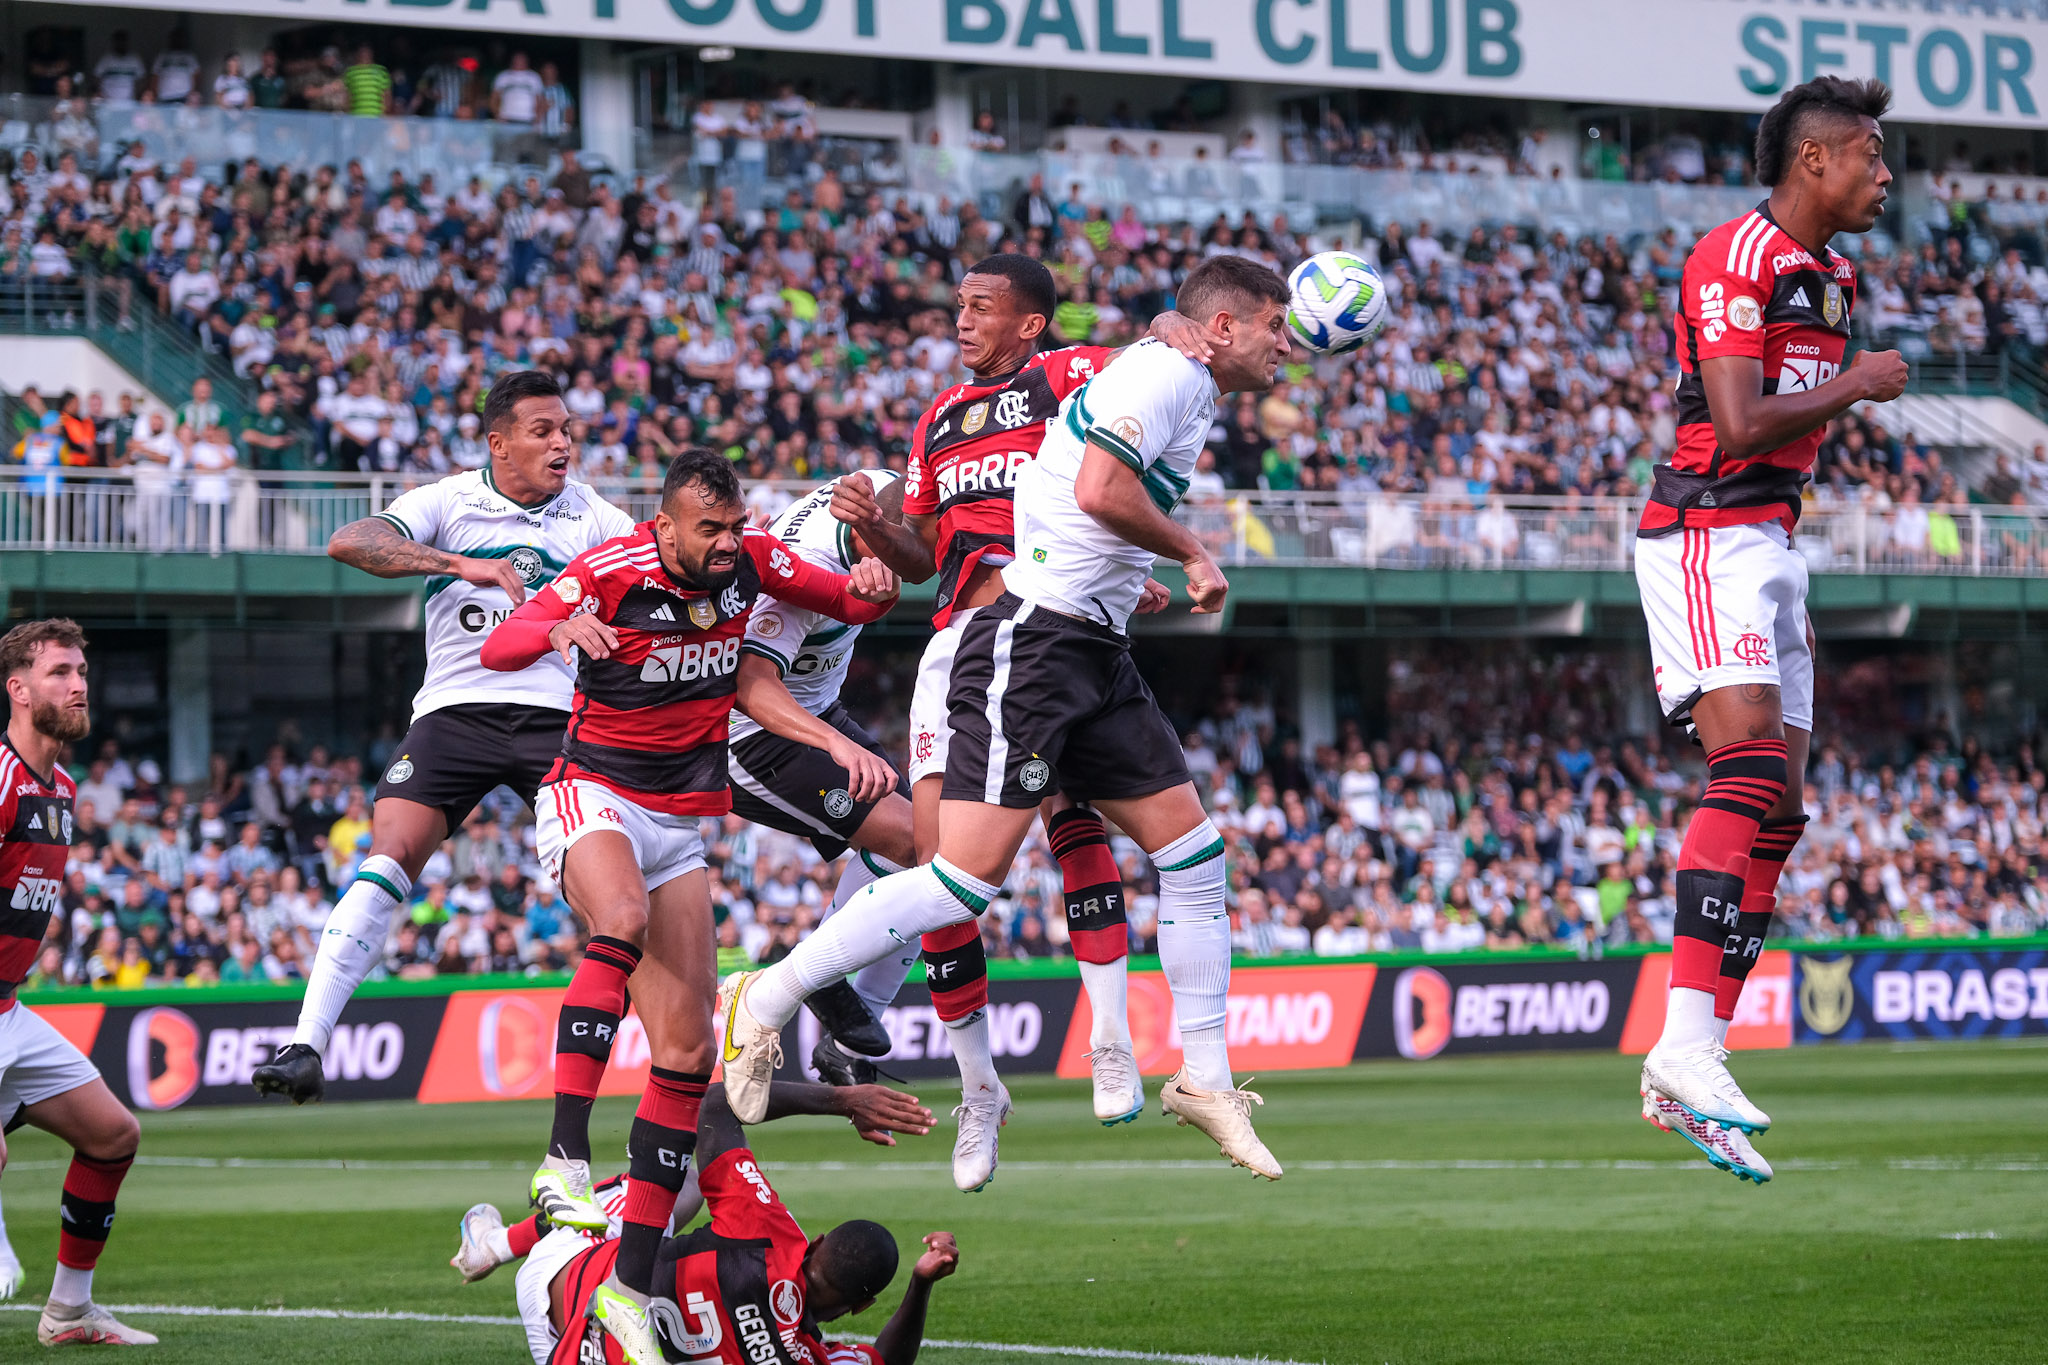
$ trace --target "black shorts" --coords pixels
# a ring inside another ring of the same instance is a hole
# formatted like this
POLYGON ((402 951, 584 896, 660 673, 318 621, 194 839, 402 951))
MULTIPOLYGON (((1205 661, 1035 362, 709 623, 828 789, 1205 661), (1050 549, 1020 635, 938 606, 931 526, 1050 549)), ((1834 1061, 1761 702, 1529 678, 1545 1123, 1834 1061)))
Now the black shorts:
POLYGON ((1128 639, 1110 627, 1026 604, 1008 592, 976 614, 963 632, 951 674, 949 716, 952 733, 942 797, 1019 808, 1035 807, 1047 796, 1062 792, 1076 801, 1137 798, 1191 781, 1179 739, 1131 659, 1128 639))
MULTIPOLYGON (((811 840, 821 856, 828 860, 839 858, 878 801, 857 802, 848 793, 848 773, 823 750, 761 730, 730 744, 727 756, 734 812, 755 823, 811 840)), ((887 759, 879 743, 837 702, 818 717, 858 744, 887 759)), ((899 772, 894 791, 908 798, 910 788, 899 772)))
POLYGON ((417 718, 401 741, 398 753, 377 784, 376 799, 394 797, 440 809, 452 834, 478 803, 499 785, 506 785, 532 806, 539 786, 560 753, 569 714, 559 709, 515 704, 475 703, 443 707, 417 718))

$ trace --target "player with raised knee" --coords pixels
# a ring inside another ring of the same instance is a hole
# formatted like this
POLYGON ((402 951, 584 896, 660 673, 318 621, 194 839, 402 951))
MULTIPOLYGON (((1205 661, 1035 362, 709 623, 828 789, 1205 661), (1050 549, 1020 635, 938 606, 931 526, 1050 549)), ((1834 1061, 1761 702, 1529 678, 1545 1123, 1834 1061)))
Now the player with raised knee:
POLYGON ((492 632, 479 655, 486 668, 523 671, 550 653, 579 658, 571 719, 536 806, 540 860, 593 931, 559 1014, 555 1066, 556 1109, 548 1152, 531 1185, 534 1202, 557 1224, 603 1228, 606 1218, 591 1195, 589 1117, 624 1012, 629 978, 653 1063, 628 1141, 631 1177, 615 1274, 594 1292, 594 1310, 636 1365, 660 1365, 645 1310, 656 1249, 694 1148, 699 1109, 713 1066, 714 937, 699 818, 730 810, 726 748, 742 641, 757 599, 768 595, 846 622, 874 621, 896 601, 897 580, 874 560, 841 575, 816 568, 770 534, 748 528, 741 487, 729 461, 714 451, 692 447, 672 460, 654 519, 579 556, 492 632))
MULTIPOLYGON (((43 1346, 155 1344, 156 1336, 124 1324, 92 1299, 92 1277, 114 1222, 116 1195, 135 1158, 140 1126, 77 1047, 15 997, 42 946, 53 912, 60 908, 73 829, 76 784, 58 763, 65 746, 83 740, 91 731, 85 636, 77 623, 61 618, 24 622, 0 637, 0 680, 5 682, 9 718, 0 749, 0 893, 7 901, 0 913, 0 1121, 9 1131, 25 1123, 51 1133, 74 1149, 61 1192, 57 1268, 36 1332, 43 1346)), ((7 1298, 23 1281, 11 1248, 12 1275, 0 1268, 7 1298)), ((6 1165, 6 1143, 0 1137, 0 1171, 6 1165)))
POLYGON ((1828 246, 1836 233, 1869 231, 1881 214, 1889 181, 1880 124, 1891 94, 1881 82, 1822 77, 1788 90, 1758 126, 1756 175, 1772 192, 1756 209, 1710 232, 1693 248, 1681 282, 1677 446, 1671 464, 1659 466, 1639 527, 1636 563, 1661 708, 1673 725, 1689 726, 1708 753, 1708 781, 1680 849, 1669 1000, 1664 1030, 1643 1063, 1643 1117, 1688 1139, 1717 1166, 1762 1183, 1772 1171, 1748 1138, 1769 1128, 1769 1116, 1746 1097, 1727 1069, 1725 1038, 1744 983, 1766 940, 1780 874, 1807 821, 1799 800, 1812 729, 1814 665, 1805 560, 1792 546, 1802 492, 1826 423, 1863 401, 1887 402, 1903 391, 1908 369, 1897 352, 1861 353, 1842 369, 1857 285, 1854 268, 1828 246))
MULTIPOLYGON (((827 918, 869 882, 914 864, 913 822, 908 788, 873 738, 848 712, 840 696, 861 629, 785 602, 767 601, 755 608, 741 647, 737 701, 728 756, 734 812, 756 823, 809 840, 828 863, 853 850, 839 879, 827 918)), ((805 1000, 824 1030, 811 1062, 821 1077, 841 1085, 874 1080, 872 1058, 887 1055, 891 1040, 879 1021, 918 955, 915 944, 851 977, 824 982, 805 1000)), ((829 515, 835 483, 828 483, 787 508, 767 529, 808 561, 830 572, 845 573, 872 553, 859 532, 829 515)), ((904 480, 889 470, 863 473, 887 514, 900 515, 904 480)))
POLYGON ((1288 351, 1285 283, 1271 271, 1236 256, 1218 256, 1192 271, 1180 290, 1179 306, 1217 339, 1207 366, 1154 339, 1142 342, 1067 399, 1038 457, 1017 475, 1014 561, 1006 572, 1007 591, 965 627, 954 663, 948 709, 952 736, 940 807, 938 855, 924 867, 881 880, 773 968, 728 979, 721 996, 726 1087, 743 1121, 762 1113, 779 1027, 795 1011, 814 960, 851 971, 914 934, 972 922, 994 898, 1040 802, 1054 791, 1091 801, 1144 848, 1159 874, 1159 954, 1174 1000, 1185 1061, 1162 1091, 1162 1109, 1208 1133, 1231 1160, 1273 1180, 1283 1173, 1249 1122, 1254 1095, 1233 1085, 1224 1036, 1230 957, 1223 841, 1203 810, 1176 736, 1132 661, 1127 630, 1156 556, 1181 563, 1198 613, 1220 610, 1228 584, 1197 536, 1171 519, 1207 438, 1221 394, 1268 389, 1288 351))
POLYGON ((505 784, 530 804, 560 750, 575 681, 570 666, 554 658, 511 676, 482 667, 478 650, 491 629, 582 552, 633 529, 631 518, 570 476, 569 415, 555 379, 540 370, 507 373, 492 385, 482 411, 491 462, 482 470, 461 473, 403 493, 386 510, 341 527, 329 541, 329 556, 378 577, 425 576, 427 665, 410 728, 376 788, 370 851, 328 919, 310 973, 293 1041, 251 1075, 258 1093, 285 1095, 298 1104, 320 1100, 324 1087, 322 1054, 351 993, 383 963, 390 924, 428 858, 492 789, 505 784))
MULTIPOLYGON (((880 503, 869 476, 856 473, 835 482, 831 513, 857 530, 882 561, 911 582, 939 578, 933 636, 921 661, 911 704, 909 766, 918 864, 936 855, 940 796, 951 732, 946 710, 954 659, 968 622, 1004 592, 1003 568, 1013 557, 1013 487, 1019 470, 1035 458, 1061 403, 1123 352, 1093 345, 1038 351, 1058 299, 1045 264, 1018 253, 998 253, 971 266, 957 289, 956 337, 971 379, 940 394, 914 431, 900 517, 880 503)), ((1061 795, 1042 803, 1049 841, 1060 867, 1070 938, 1092 1008, 1091 1064, 1095 1112, 1106 1123, 1126 1122, 1142 1110, 1143 1094, 1128 1030, 1126 1002, 1128 937, 1122 884, 1100 816, 1061 795)), ((963 1094, 956 1154, 956 1180, 962 1189, 980 1188, 995 1167, 997 1137, 1008 1107, 992 1058, 988 1029, 986 957, 976 922, 964 922, 926 934, 921 942, 932 1000, 961 1071, 963 1094)), ((1209 340, 1185 316, 1173 311, 1154 319, 1151 333, 1190 354, 1206 359, 1209 340)), ((1148 580, 1144 611, 1164 608, 1165 590, 1148 580)))

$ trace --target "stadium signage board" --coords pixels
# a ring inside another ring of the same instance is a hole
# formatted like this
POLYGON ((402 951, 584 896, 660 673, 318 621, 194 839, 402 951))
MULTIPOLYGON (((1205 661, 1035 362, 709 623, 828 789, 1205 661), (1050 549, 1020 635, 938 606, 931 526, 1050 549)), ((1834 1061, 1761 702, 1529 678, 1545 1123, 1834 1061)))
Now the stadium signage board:
POLYGON ((1896 117, 1919 121, 2038 126, 2048 105, 2048 24, 1919 9, 1841 12, 1776 2, 1724 5, 1688 0, 186 0, 185 10, 360 24, 372 22, 490 31, 1049 68, 1135 72, 1304 86, 1390 88, 1667 107, 1761 111, 1787 86, 1817 74, 1880 77, 1897 89, 1896 117))
POLYGON ((1399 969, 1390 965, 1380 968, 1381 987, 1374 992, 1354 1049, 1356 1058, 1400 1057, 1420 1061, 1436 1056, 1509 1051, 1576 1049, 1618 1050, 1643 963, 1632 958, 1600 961, 1523 961, 1459 962, 1442 960, 1399 969))
POLYGON ((1801 953, 1795 956, 1795 1040, 1801 1044, 1882 1040, 2005 1038, 2048 1034, 2048 950, 1967 951, 1941 950, 1848 954, 1801 953))

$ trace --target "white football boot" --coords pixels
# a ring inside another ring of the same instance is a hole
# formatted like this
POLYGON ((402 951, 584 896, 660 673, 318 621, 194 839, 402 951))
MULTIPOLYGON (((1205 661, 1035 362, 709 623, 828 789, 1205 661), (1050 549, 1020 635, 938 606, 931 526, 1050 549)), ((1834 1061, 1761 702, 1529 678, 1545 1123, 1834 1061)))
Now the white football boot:
POLYGON ((1742 1130, 1701 1120, 1676 1101, 1646 1092, 1643 1097, 1642 1117, 1664 1131, 1676 1133, 1700 1150, 1714 1167, 1730 1172, 1742 1180, 1762 1184, 1772 1179, 1773 1171, 1767 1160, 1756 1150, 1742 1130))
POLYGON ((480 1203, 468 1210, 461 1219, 458 1250, 449 1263, 460 1272, 465 1283, 473 1283, 487 1277, 502 1263, 490 1246, 490 1233, 503 1231, 505 1225, 499 1211, 492 1204, 480 1203))
POLYGON ((609 1228, 609 1216, 593 1193, 589 1162, 563 1158, 550 1154, 535 1174, 530 1185, 530 1203, 554 1226, 603 1233, 609 1228))
POLYGON ((64 1305, 53 1301, 46 1304, 38 1325, 38 1339, 44 1346, 103 1345, 150 1345, 159 1343, 157 1336, 121 1323, 106 1308, 91 1302, 81 1305, 64 1305))
POLYGON ((1007 1089, 998 1082, 995 1090, 980 1089, 963 1097, 963 1101, 953 1112, 959 1124, 952 1162, 956 1187, 963 1193, 980 1192, 994 1179, 998 1162, 999 1132, 1014 1111, 1007 1089))
POLYGON ((1768 1115, 1748 1100, 1726 1067, 1727 1047, 1708 1041, 1687 1047, 1668 1046, 1661 1041, 1644 1059, 1640 1089, 1643 1093, 1673 1100, 1702 1120, 1754 1134, 1768 1130, 1771 1121, 1768 1115))
POLYGON ((1232 1163, 1274 1182, 1282 1178, 1283 1168, 1255 1134, 1248 1114, 1253 1103, 1263 1106, 1263 1097, 1247 1089, 1208 1091, 1194 1088, 1185 1081, 1185 1069, 1166 1082, 1161 1091, 1162 1113, 1175 1115, 1180 1126, 1194 1126, 1212 1138, 1232 1163))
POLYGON ((757 973, 736 973, 725 980, 717 997, 716 1012, 723 1019, 724 1037, 722 1050, 723 1082, 728 1101, 735 1116, 744 1124, 758 1124, 766 1118, 772 1076, 782 1062, 781 1030, 761 1024, 746 1006, 745 989, 757 973))
POLYGON ((1143 1110, 1145 1102, 1144 1088, 1134 1056, 1130 1048, 1120 1043, 1111 1043, 1092 1049, 1089 1055, 1093 1089, 1093 1106, 1095 1117, 1105 1126, 1113 1126, 1135 1120, 1143 1110))

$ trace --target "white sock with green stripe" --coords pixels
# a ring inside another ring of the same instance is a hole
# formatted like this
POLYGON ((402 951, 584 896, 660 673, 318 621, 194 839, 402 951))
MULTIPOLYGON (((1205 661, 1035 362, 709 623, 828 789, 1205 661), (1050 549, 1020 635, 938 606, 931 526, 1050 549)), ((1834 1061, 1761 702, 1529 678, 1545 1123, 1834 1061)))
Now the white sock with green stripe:
POLYGON ((926 866, 888 876, 867 886, 781 961, 762 971, 745 992, 747 1009, 761 1024, 778 1028, 789 1020, 810 993, 865 967, 917 950, 923 933, 976 918, 998 890, 938 858, 926 866))
POLYGON ((1202 1090, 1232 1089, 1225 1034, 1230 964, 1230 932, 1225 902, 1226 874, 1223 840, 1213 824, 1206 820, 1199 827, 1148 856, 1159 873, 1158 946, 1162 968, 1172 993, 1188 1083, 1202 1090))
MULTIPOLYGON (((918 955, 918 944, 913 942, 854 973, 851 985, 878 1019, 893 1001, 918 955)), ((891 861, 864 850, 852 850, 839 880, 832 905, 824 914, 827 920, 862 890, 882 877, 893 875, 903 870, 891 861)))
POLYGON ((393 913, 411 892, 411 880, 396 860, 379 854, 364 859, 353 881, 330 916, 320 942, 308 982, 293 1042, 306 1045, 324 1054, 339 1016, 354 991, 382 962, 393 913))

